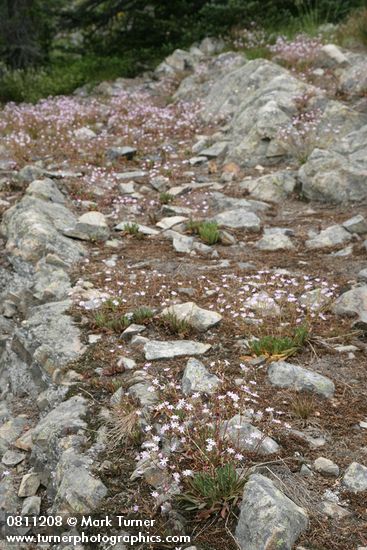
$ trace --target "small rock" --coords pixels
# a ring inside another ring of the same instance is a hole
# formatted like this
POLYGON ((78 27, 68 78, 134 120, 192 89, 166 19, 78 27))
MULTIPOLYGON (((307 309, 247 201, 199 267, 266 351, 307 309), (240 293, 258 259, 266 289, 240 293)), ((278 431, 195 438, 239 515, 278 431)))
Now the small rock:
POLYGON ((208 371, 202 363, 196 359, 192 358, 188 360, 184 373, 183 372, 182 387, 183 393, 186 395, 197 392, 211 394, 215 393, 215 392, 220 385, 220 379, 215 375, 208 372, 208 371))
POLYGON ((142 383, 144 382, 135 384, 129 388, 128 393, 138 399, 142 407, 149 407, 154 405, 159 401, 159 397, 156 391, 152 391, 152 387, 150 383, 142 383))
POLYGON ((120 192, 123 194, 131 194, 135 192, 135 186, 133 181, 131 181, 127 183, 120 183, 118 187, 120 192))
POLYGON ((347 56, 345 55, 339 47, 334 44, 326 44, 322 46, 317 56, 317 61, 322 67, 327 68, 333 68, 346 66, 349 64, 347 56))
POLYGON ((118 231, 126 231, 126 226, 130 227, 133 222, 137 227, 138 231, 144 235, 158 235, 159 231, 153 228, 140 224, 139 224, 135 222, 123 221, 116 225, 114 229, 118 231))
POLYGON ((334 519, 341 520, 351 515, 351 512, 350 512, 339 505, 333 502, 327 501, 323 501, 320 505, 321 512, 328 517, 334 519))
POLYGON ((74 129, 74 134, 77 139, 83 140, 87 140, 92 139, 96 137, 96 133, 94 131, 87 127, 82 127, 75 130, 74 129))
POLYGON ((343 485, 350 491, 355 493, 362 492, 367 490, 367 467, 357 462, 353 462, 347 469, 344 475, 343 480, 343 485))
POLYGON ((132 359, 127 357, 122 357, 118 360, 117 364, 119 367, 122 366, 126 368, 124 369, 131 370, 135 369, 137 365, 135 361, 135 360, 132 359))
POLYGON ((335 463, 328 459, 323 457, 319 457, 314 461, 313 465, 315 470, 319 473, 328 476, 333 476, 337 477, 339 474, 339 468, 335 463))
POLYGON ((217 142, 215 143, 211 146, 200 151, 200 156, 203 156, 208 158, 209 159, 213 159, 225 154, 227 152, 228 148, 228 142, 226 141, 220 141, 222 142, 217 142))
POLYGON ((300 475, 304 476, 305 477, 311 477, 313 474, 312 470, 306 465, 304 464, 302 464, 300 471, 300 475))
POLYGON ((147 329, 144 325, 140 325, 132 323, 132 324, 127 327, 122 333, 119 337, 124 340, 129 340, 134 336, 141 333, 147 329))
POLYGON ((106 154, 107 158, 112 161, 125 157, 129 160, 132 160, 136 154, 137 153, 137 149, 133 147, 128 146, 124 146, 122 147, 112 147, 108 149, 107 148, 106 154))
POLYGON ((341 225, 345 228, 345 229, 351 233, 353 233, 362 234, 367 233, 367 223, 365 219, 362 215, 357 215, 346 221, 341 225))
POLYGON ((220 230, 219 233, 219 239, 221 244, 226 246, 235 245, 237 242, 236 238, 230 233, 229 232, 224 230, 220 230))
POLYGON ((41 502, 41 498, 37 496, 28 496, 23 502, 23 504, 21 514, 23 516, 31 515, 32 516, 38 516, 40 513, 41 502))
POLYGON ((2 458, 2 463, 7 466, 12 467, 16 466, 18 464, 24 460, 26 456, 25 454, 10 450, 6 451, 2 458))
POLYGON ((180 253, 188 253, 192 252, 194 245, 194 238, 189 236, 183 235, 174 231, 170 230, 166 232, 167 237, 172 238, 173 246, 176 251, 180 253))
POLYGON ((160 228, 164 230, 170 229, 176 225, 177 225, 186 221, 187 221, 188 218, 184 216, 169 216, 171 217, 166 217, 161 219, 156 225, 160 228))
POLYGON ((174 305, 164 309, 161 314, 162 316, 169 315, 175 316, 178 320, 186 322, 199 331, 205 331, 221 322, 222 317, 220 314, 210 310, 206 310, 197 306, 194 302, 186 302, 186 303, 174 305))
POLYGON ((115 174, 116 179, 121 181, 132 180, 138 182, 140 181, 138 180, 143 180, 147 175, 147 171, 137 170, 135 171, 131 171, 120 173, 115 174))
POLYGON ((159 192, 165 192, 169 183, 169 178, 162 176, 156 176, 158 177, 151 178, 149 182, 152 187, 159 192))
POLYGON ((225 435, 229 438, 232 443, 238 447, 248 451, 258 452, 265 455, 272 454, 278 452, 280 448, 276 441, 269 437, 264 435, 260 430, 251 424, 241 415, 237 415, 224 424, 224 429, 225 435))
POLYGON ((28 473, 23 476, 19 489, 18 494, 19 497, 26 497, 33 496, 36 494, 41 482, 39 474, 35 473, 28 473))
POLYGON ((196 156, 198 157, 193 157, 189 159, 189 162, 191 166, 196 166, 204 163, 208 160, 206 156, 196 156))
POLYGON ((363 285, 352 289, 344 293, 336 299, 332 307, 333 312, 339 315, 350 317, 357 317, 363 323, 367 323, 367 285, 363 285))
POLYGON ((102 339, 102 335, 98 334, 91 334, 89 335, 88 336, 88 343, 90 344, 94 344, 101 340, 102 339))

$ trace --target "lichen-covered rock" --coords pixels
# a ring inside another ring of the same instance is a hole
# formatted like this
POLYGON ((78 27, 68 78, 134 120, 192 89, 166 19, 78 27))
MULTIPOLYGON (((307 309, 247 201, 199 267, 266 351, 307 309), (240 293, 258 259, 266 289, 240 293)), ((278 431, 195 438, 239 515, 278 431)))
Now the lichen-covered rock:
POLYGON ((324 397, 329 398, 333 396, 335 389, 334 383, 328 378, 317 373, 301 367, 284 361, 272 362, 268 369, 268 376, 271 384, 279 387, 283 387, 294 389, 298 391, 309 391, 315 393, 324 397))
POLYGON ((356 493, 367 491, 367 467, 357 462, 353 462, 347 469, 344 475, 343 480, 343 485, 350 491, 356 493))
POLYGON ((252 474, 245 486, 239 520, 235 534, 239 544, 242 550, 253 550, 268 549, 291 550, 298 537, 307 529, 309 523, 307 513, 281 492, 270 479, 258 474, 252 474))
MULTIPOLYGON (((4 213, 1 229, 7 240, 6 248, 10 254, 31 262, 35 262, 49 253, 55 253, 68 264, 78 261, 85 253, 84 247, 79 243, 66 237, 62 234, 65 229, 76 224, 76 220, 73 214, 61 203, 41 199, 27 194, 16 204, 4 213)), ((44 182, 42 193, 54 195, 55 191, 53 185, 44 182)))
POLYGON ((234 445, 241 449, 249 451, 258 452, 259 454, 268 455, 278 452, 280 448, 276 441, 266 435, 257 428, 248 422, 247 419, 240 415, 236 415, 228 421, 224 423, 223 428, 225 435, 232 443, 234 445))
POLYGON ((335 314, 348 317, 354 317, 363 323, 367 323, 367 285, 363 285, 352 289, 344 293, 335 300, 332 309, 335 314))
POLYGON ((78 453, 72 448, 64 451, 56 468, 54 484, 57 489, 52 507, 52 513, 67 513, 69 512, 83 514, 97 510, 101 502, 107 494, 107 489, 103 483, 91 474, 90 469, 91 461, 85 456, 78 453))
POLYGON ((59 441, 67 435, 76 434, 80 431, 84 431, 87 425, 85 419, 88 412, 88 402, 84 397, 78 396, 74 396, 60 404, 56 407, 44 417, 40 421, 34 429, 32 436, 33 444, 32 457, 35 462, 41 464, 46 464, 49 468, 58 461, 61 450, 59 446, 59 441))
POLYGON ((66 313, 72 303, 68 300, 50 303, 32 308, 29 312, 28 317, 15 332, 8 350, 0 361, 0 370, 6 366, 9 375, 13 393, 20 395, 35 394, 46 388, 55 371, 80 355, 83 348, 80 339, 80 332, 66 313))
POLYGON ((185 395, 197 392, 210 394, 215 393, 220 384, 220 379, 215 375, 210 373, 201 362, 196 359, 192 358, 188 360, 183 376, 182 383, 182 390, 185 395))

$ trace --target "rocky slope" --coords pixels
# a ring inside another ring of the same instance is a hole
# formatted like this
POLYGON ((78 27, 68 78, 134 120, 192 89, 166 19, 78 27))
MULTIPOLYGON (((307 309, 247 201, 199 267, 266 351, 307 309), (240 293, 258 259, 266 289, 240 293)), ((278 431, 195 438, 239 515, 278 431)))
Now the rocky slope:
MULTIPOLYGON (((154 534, 162 536, 161 548, 270 550, 276 548, 356 550, 366 546, 367 443, 366 356, 367 285, 366 262, 367 207, 367 59, 365 53, 348 52, 331 45, 321 47, 305 72, 289 71, 279 59, 248 60, 238 52, 220 53, 222 43, 208 39, 188 52, 176 51, 146 78, 103 83, 92 92, 79 89, 73 97, 44 100, 36 105, 6 105, 1 114, 0 202, 2 245, 0 260, 0 511, 13 514, 123 514, 131 518, 155 518, 154 534), (238 482, 208 503, 192 486, 197 474, 215 472, 227 465, 238 482), (188 512, 184 495, 190 492, 194 510, 188 512)), ((158 546, 145 541, 136 547, 149 550, 158 546)), ((127 539, 114 546, 122 550, 130 547, 127 539)), ((78 548, 109 547, 87 542, 78 548)), ((38 548, 37 544, 21 544, 19 548, 38 548)), ((123 533, 114 527, 110 535, 123 533)))

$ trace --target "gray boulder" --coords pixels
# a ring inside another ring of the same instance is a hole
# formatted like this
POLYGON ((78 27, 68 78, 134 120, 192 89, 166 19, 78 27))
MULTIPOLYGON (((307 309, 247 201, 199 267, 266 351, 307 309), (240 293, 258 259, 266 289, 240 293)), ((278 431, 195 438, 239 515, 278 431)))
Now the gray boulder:
POLYGON ((67 435, 76 434, 80 431, 85 429, 87 425, 85 419, 88 412, 88 403, 82 396, 74 396, 58 405, 40 421, 34 429, 32 436, 33 443, 32 458, 37 463, 45 465, 50 468, 57 462, 63 449, 59 444, 60 440, 67 435))
POLYGON ((316 236, 306 241, 306 247, 310 249, 319 249, 331 247, 346 243, 352 239, 351 233, 339 225, 333 225, 323 230, 316 236))
POLYGON ((363 285, 352 289, 344 293, 336 299, 332 307, 333 312, 339 315, 349 317, 357 317, 360 322, 367 323, 367 285, 363 285))
POLYGON ((280 233, 268 233, 263 236, 255 245, 259 250, 270 251, 293 249, 294 245, 289 237, 285 234, 280 233))
POLYGON ((184 394, 186 395, 197 392, 211 394, 215 393, 215 392, 220 385, 220 379, 215 375, 210 373, 201 362, 196 359, 192 358, 188 360, 182 379, 182 389, 184 394))
MULTIPOLYGON (((308 199, 327 202, 340 203, 348 201, 357 201, 364 200, 367 196, 366 176, 367 172, 367 124, 344 136, 329 150, 315 149, 306 162, 299 170, 299 178, 302 184, 302 191, 308 199)), ((361 117, 362 124, 364 119, 361 117)))
POLYGON ((251 196, 262 201, 266 201, 278 203, 282 201, 290 195, 294 190, 296 186, 296 181, 295 176, 292 172, 286 171, 279 171, 259 177, 260 178, 245 180, 240 183, 240 188, 249 192, 251 196))
MULTIPOLYGON (((4 213, 1 230, 7 241, 6 248, 9 253, 31 262, 35 262, 49 253, 53 253, 57 255, 68 264, 78 261, 86 253, 84 247, 79 243, 66 237, 62 233, 69 227, 75 225, 76 220, 74 216, 62 203, 39 199, 26 194, 17 204, 4 213)), ((55 190, 48 184, 50 195, 55 190)))
POLYGON ((260 232, 261 222, 257 215, 242 208, 237 208, 237 209, 225 211, 215 216, 214 219, 220 227, 227 227, 235 229, 246 229, 253 232, 260 232))
POLYGON ((72 448, 70 448, 64 451, 56 468, 55 475, 55 484, 57 491, 52 506, 52 513, 74 513, 85 514, 97 510, 101 502, 107 494, 107 489, 103 483, 92 475, 89 470, 91 461, 88 457, 81 455, 72 448))
POLYGON ((77 221, 74 227, 64 230, 64 234, 67 236, 86 241, 93 240, 103 241, 108 239, 110 234, 109 228, 105 217, 102 213, 95 211, 90 211, 80 216, 77 221))
POLYGON ((271 384, 278 387, 289 388, 299 391, 309 391, 315 393, 324 397, 329 398, 333 396, 335 389, 334 383, 328 378, 312 371, 283 361, 279 361, 271 363, 268 369, 268 376, 271 384))
POLYGON ((309 523, 307 513, 281 492, 270 479, 258 474, 252 474, 245 486, 239 520, 235 534, 241 549, 246 550, 262 550, 274 548, 281 550, 291 550, 297 539, 308 527, 309 523))

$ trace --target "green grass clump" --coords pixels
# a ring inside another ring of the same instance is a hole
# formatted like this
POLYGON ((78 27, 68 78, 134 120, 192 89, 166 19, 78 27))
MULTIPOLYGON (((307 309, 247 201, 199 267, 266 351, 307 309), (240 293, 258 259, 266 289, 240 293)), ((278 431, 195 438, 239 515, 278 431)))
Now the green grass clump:
POLYGON ((198 231, 200 237, 203 242, 208 245, 212 245, 217 243, 220 239, 220 235, 217 222, 213 221, 205 221, 200 224, 198 231))
POLYGON ((187 223, 187 230, 191 233, 195 234, 199 236, 203 243, 210 245, 216 244, 220 239, 220 233, 218 227, 217 221, 197 221, 190 219, 187 223))
POLYGON ((205 511, 209 515, 220 512, 222 516, 226 516, 234 504, 241 498, 244 486, 246 482, 246 478, 237 473, 235 466, 229 463, 224 466, 218 467, 211 473, 205 472, 195 474, 194 477, 187 482, 188 487, 188 491, 178 496, 178 500, 183 508, 190 511, 205 511))
POLYGON ((174 200, 174 196, 172 195, 168 192, 162 192, 159 197, 160 203, 163 205, 168 204, 174 200))
POLYGON ((104 330, 108 332, 115 332, 119 333, 126 329, 132 322, 124 315, 114 315, 113 312, 97 311, 94 315, 92 321, 92 326, 99 329, 104 330))
POLYGON ((287 358, 296 353, 301 349, 306 342, 309 336, 309 332, 306 326, 300 326, 295 331, 293 337, 285 336, 275 336, 269 335, 262 337, 257 340, 251 341, 249 345, 251 352, 257 356, 262 356, 262 355, 270 357, 287 358))
POLYGON ((168 329, 171 333, 176 334, 183 336, 187 336, 192 332, 193 328, 188 321, 184 319, 180 319, 173 313, 168 313, 161 316, 161 322, 163 323, 164 327, 168 329))
POLYGON ((143 239, 144 238, 144 234, 140 231, 139 226, 137 223, 133 222, 134 223, 129 223, 125 224, 124 229, 125 232, 130 235, 139 239, 143 239))
POLYGON ((141 306, 134 311, 132 317, 132 322, 136 323, 137 324, 142 324, 146 321, 150 319, 154 316, 154 311, 150 308, 145 306, 141 306))

